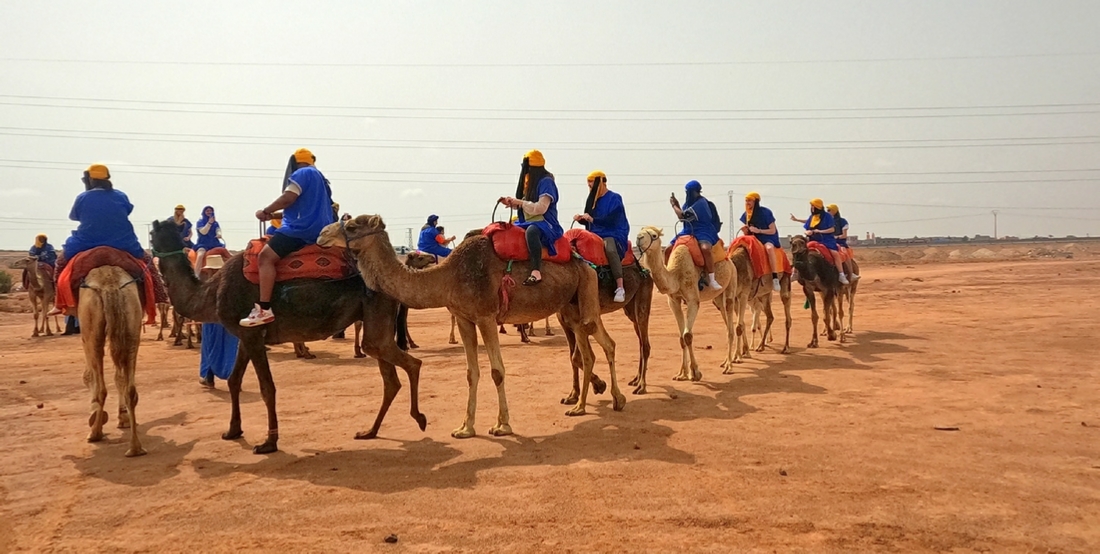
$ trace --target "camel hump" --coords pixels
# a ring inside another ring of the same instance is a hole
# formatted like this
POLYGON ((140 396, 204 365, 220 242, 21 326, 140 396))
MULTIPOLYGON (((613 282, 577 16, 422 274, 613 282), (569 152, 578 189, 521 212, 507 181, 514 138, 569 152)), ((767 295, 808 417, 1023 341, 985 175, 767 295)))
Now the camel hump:
MULTIPOLYGON (((345 247, 323 247, 313 244, 292 253, 279 261, 276 265, 276 282, 281 282, 299 279, 336 280, 352 277, 358 273, 357 266, 345 247)), ((253 239, 244 253, 243 274, 248 281, 254 284, 259 284, 259 267, 257 262, 259 254, 267 243, 266 239, 253 239)))

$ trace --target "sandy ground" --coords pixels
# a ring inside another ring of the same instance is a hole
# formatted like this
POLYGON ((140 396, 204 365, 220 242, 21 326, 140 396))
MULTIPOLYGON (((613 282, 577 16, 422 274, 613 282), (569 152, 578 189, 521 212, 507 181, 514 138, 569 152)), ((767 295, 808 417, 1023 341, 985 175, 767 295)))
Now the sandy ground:
MULTIPOLYGON (((1084 552, 1100 552, 1100 324, 1100 259, 1070 260, 871 266, 864 269, 852 342, 807 350, 809 319, 796 293, 791 356, 768 350, 724 376, 718 368, 722 333, 715 310, 705 309, 696 330, 705 377, 701 383, 672 382, 680 360, 674 324, 663 297, 654 302, 650 395, 631 396, 624 412, 612 412, 607 396, 598 397, 587 416, 568 419, 559 400, 570 388, 564 337, 537 337, 535 345, 521 345, 514 333, 504 340, 514 437, 456 440, 448 434, 462 419, 466 390, 462 349, 446 345, 446 313, 439 311, 414 312, 412 322, 424 368, 421 401, 430 426, 422 433, 407 414, 408 390, 403 388, 377 441, 353 441, 352 434, 369 426, 382 394, 375 363, 352 359, 349 341, 314 343, 315 361, 297 361, 287 346, 272 351, 278 393, 282 452, 264 457, 250 453, 267 429, 254 373, 245 376, 243 441, 221 441, 230 413, 224 382, 212 393, 197 385, 198 353, 143 338, 138 372, 140 433, 149 456, 126 460, 124 442, 112 419, 106 443, 86 444, 88 395, 81 383, 83 356, 74 336, 30 340, 30 316, 0 312, 0 415, 6 423, 0 430, 0 551, 225 551, 490 552, 565 551, 1084 552), (396 545, 382 542, 391 532, 401 539, 396 545)), ((638 355, 630 325, 621 314, 605 317, 619 345, 620 385, 633 373, 638 355)), ((485 433, 496 417, 492 380, 483 378, 477 431, 485 433)))

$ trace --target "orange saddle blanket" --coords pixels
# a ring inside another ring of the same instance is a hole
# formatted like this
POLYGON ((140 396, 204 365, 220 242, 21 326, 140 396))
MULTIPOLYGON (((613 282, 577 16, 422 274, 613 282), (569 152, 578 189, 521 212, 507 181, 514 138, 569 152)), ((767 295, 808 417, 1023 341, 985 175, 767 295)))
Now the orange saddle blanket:
MULTIPOLYGON (((569 229, 564 234, 574 250, 585 260, 600 267, 609 265, 602 238, 586 229, 569 229)), ((624 267, 632 265, 637 262, 633 252, 632 244, 627 242, 627 251, 621 261, 624 267)))
MULTIPOLYGON (((357 272, 357 268, 345 255, 346 249, 341 247, 323 247, 316 245, 309 245, 280 260, 276 265, 276 283, 297 279, 329 279, 336 280, 354 276, 357 272)), ((265 239, 255 239, 250 241, 244 255, 243 274, 248 281, 254 284, 259 284, 259 269, 257 258, 268 240, 265 239)))
MULTIPOLYGON (((766 246, 754 237, 744 235, 739 237, 730 245, 728 252, 731 256, 736 249, 743 246, 748 252, 753 270, 754 278, 760 278, 770 273, 770 265, 768 260, 766 246)), ((793 274, 793 267, 782 248, 775 248, 776 267, 781 272, 793 274)))
POLYGON ((90 272, 94 269, 106 266, 116 266, 127 272, 130 276, 139 281, 138 285, 139 295, 147 317, 146 325, 155 323, 156 303, 153 277, 149 273, 144 261, 138 259, 125 252, 110 247, 102 246, 80 253, 71 260, 62 260, 63 268, 58 279, 55 307, 63 311, 78 308, 79 287, 90 272))
POLYGON ((833 251, 829 250, 824 244, 815 241, 807 242, 808 249, 818 252, 822 256, 829 262, 832 263, 833 259, 833 251))
MULTIPOLYGON (((670 251, 680 247, 688 248, 695 266, 701 268, 705 266, 702 251, 697 241, 693 236, 684 235, 677 238, 670 247, 670 251)), ((723 242, 720 238, 717 244, 713 246, 711 253, 714 262, 717 263, 728 259, 728 253, 723 242)))
MULTIPOLYGON (((206 254, 207 258, 213 255, 222 255, 223 261, 227 261, 233 256, 225 247, 219 247, 207 251, 206 254)), ((187 256, 193 268, 197 260, 197 251, 192 249, 187 249, 187 256)))
MULTIPOLYGON (((484 228, 483 235, 489 237, 497 256, 506 261, 525 261, 529 258, 524 229, 511 224, 496 222, 484 228)), ((562 264, 570 262, 572 255, 569 240, 564 236, 555 243, 556 255, 551 257, 547 249, 543 249, 542 259, 549 262, 562 264)))

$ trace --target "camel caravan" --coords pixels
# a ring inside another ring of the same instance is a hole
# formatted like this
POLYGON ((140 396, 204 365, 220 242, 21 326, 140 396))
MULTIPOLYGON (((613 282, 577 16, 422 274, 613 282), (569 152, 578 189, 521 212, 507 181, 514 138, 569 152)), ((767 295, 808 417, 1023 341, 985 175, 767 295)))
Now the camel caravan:
POLYGON ((262 455, 278 451, 279 431, 275 386, 267 350, 272 345, 291 343, 300 357, 312 358, 305 344, 341 335, 354 326, 354 355, 377 360, 383 383, 383 397, 373 424, 354 438, 374 439, 402 385, 396 368, 404 370, 410 391, 409 413, 422 431, 428 423, 418 404, 421 361, 409 353, 416 345, 407 329, 411 311, 445 307, 451 315, 450 344, 461 342, 466 356, 468 395, 465 417, 451 433, 454 438, 475 437, 480 366, 479 337, 486 347, 489 374, 497 392, 498 415, 487 432, 495 437, 512 434, 500 337, 505 325, 517 325, 525 342, 533 323, 555 318, 565 334, 573 377, 566 416, 586 415, 590 393, 610 392, 612 409, 622 411, 627 401, 618 384, 615 342, 604 327, 603 316, 621 311, 633 325, 639 353, 637 370, 629 382, 634 395, 646 394, 651 344, 648 330, 655 289, 665 296, 678 327, 681 365, 673 380, 702 380, 692 332, 703 303, 713 303, 726 330, 724 374, 773 341, 773 291, 783 304, 785 330, 780 353, 790 352, 791 285, 801 284, 814 326, 809 348, 818 347, 818 293, 821 297, 825 337, 843 342, 850 332, 859 269, 847 245, 847 224, 836 207, 814 199, 804 223, 805 234, 791 238, 791 259, 782 249, 773 212, 760 205, 760 194, 748 193, 741 224, 728 246, 721 240, 722 220, 696 180, 686 184, 683 204, 673 195, 669 202, 680 230, 665 249, 662 228, 646 225, 632 239, 622 196, 608 188, 608 177, 599 170, 588 175, 589 194, 568 231, 559 222, 557 183, 539 150, 524 155, 515 194, 495 200, 517 216, 470 232, 457 245, 432 214, 421 230, 417 251, 399 260, 382 215, 341 216, 330 186, 309 150, 299 149, 289 158, 281 195, 255 213, 268 229, 236 255, 226 250, 213 208, 207 205, 197 225, 192 225, 179 204, 173 217, 151 223, 149 254, 140 245, 128 217, 134 208, 125 194, 114 187, 108 167, 95 163, 84 172, 85 191, 77 197, 70 217, 80 225, 66 241, 60 257, 41 235, 20 267, 35 310, 35 336, 52 334, 49 318, 62 315, 78 319, 86 363, 84 382, 92 394, 88 441, 102 441, 107 420, 104 354, 109 351, 118 390, 118 428, 131 430, 127 457, 144 454, 137 432, 137 357, 143 327, 160 319, 158 340, 162 340, 169 306, 176 316, 176 340, 202 340, 201 384, 213 388, 215 375, 228 383, 231 416, 223 440, 242 438, 241 387, 247 367, 253 366, 267 413, 268 432, 253 451, 262 455), (599 361, 606 361, 608 383, 594 373, 599 361))

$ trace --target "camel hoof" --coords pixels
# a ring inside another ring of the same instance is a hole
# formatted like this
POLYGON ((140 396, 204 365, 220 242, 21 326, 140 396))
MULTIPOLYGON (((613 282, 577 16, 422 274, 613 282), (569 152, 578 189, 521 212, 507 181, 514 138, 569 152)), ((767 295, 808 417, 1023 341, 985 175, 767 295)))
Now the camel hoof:
POLYGON ((269 441, 262 444, 258 445, 253 448, 253 453, 258 455, 263 454, 269 454, 278 451, 277 443, 273 441, 269 441))
POLYGON ((222 434, 222 440, 235 440, 240 439, 243 435, 243 431, 239 429, 232 429, 222 434))
POLYGON ((425 431, 428 423, 426 416, 421 413, 418 413, 413 415, 414 420, 416 421, 421 431, 425 431))
POLYGON ((119 429, 126 429, 130 428, 130 424, 127 417, 120 416, 120 419, 117 425, 118 430, 119 429))
POLYGON ((613 411, 624 411, 626 403, 626 397, 620 394, 614 397, 613 406, 613 411))
POLYGON ((476 436, 476 432, 472 428, 463 426, 452 431, 451 436, 458 439, 470 438, 476 436))
POLYGON ((373 429, 366 432, 360 432, 355 434, 354 439, 357 440, 369 440, 377 438, 377 430, 373 429))
POLYGON ((126 453, 125 452, 125 457, 137 457, 146 455, 147 453, 143 448, 137 447, 139 448, 134 448, 128 449, 126 453))
POLYGON ((573 405, 577 404, 578 400, 578 396, 574 394, 560 400, 561 404, 566 405, 573 405))
POLYGON ((312 354, 313 353, 308 353, 302 357, 307 360, 311 360, 316 359, 317 356, 312 354))
POLYGON ((696 382, 698 382, 702 380, 703 375, 701 371, 696 370, 692 377, 691 381, 696 382))
POLYGON ((789 354, 789 347, 785 347, 779 352, 782 354, 789 354))
POLYGON ((578 406, 564 413, 567 416, 574 417, 579 416, 586 415, 586 409, 582 406, 578 406))
POLYGON ((451 339, 449 339, 448 342, 449 345, 455 345, 459 344, 457 340, 451 339))
POLYGON ((363 353, 359 352, 354 355, 354 358, 359 359, 368 357, 363 353))
POLYGON ((594 374, 592 378, 591 384, 593 391, 596 395, 600 395, 604 393, 607 387, 606 382, 599 380, 594 374))
POLYGON ((637 385, 632 392, 632 394, 637 395, 643 395, 647 394, 647 388, 645 384, 637 385))
POLYGON ((641 377, 637 376, 636 377, 632 379, 628 382, 628 386, 637 386, 641 377))
POLYGON ((675 381, 687 381, 691 378, 683 374, 679 374, 673 377, 674 382, 675 381))
POLYGON ((727 366, 722 372, 723 375, 727 375, 734 374, 735 372, 732 366, 727 366))
POLYGON ((505 436, 512 435, 513 432, 509 424, 499 424, 489 429, 489 434, 492 436, 505 436))
POLYGON ((807 345, 807 348, 817 348, 818 346, 817 342, 815 341, 813 342, 812 342, 807 345))
POLYGON ((98 433, 90 433, 87 438, 87 442, 91 443, 103 441, 105 435, 101 432, 98 433))

